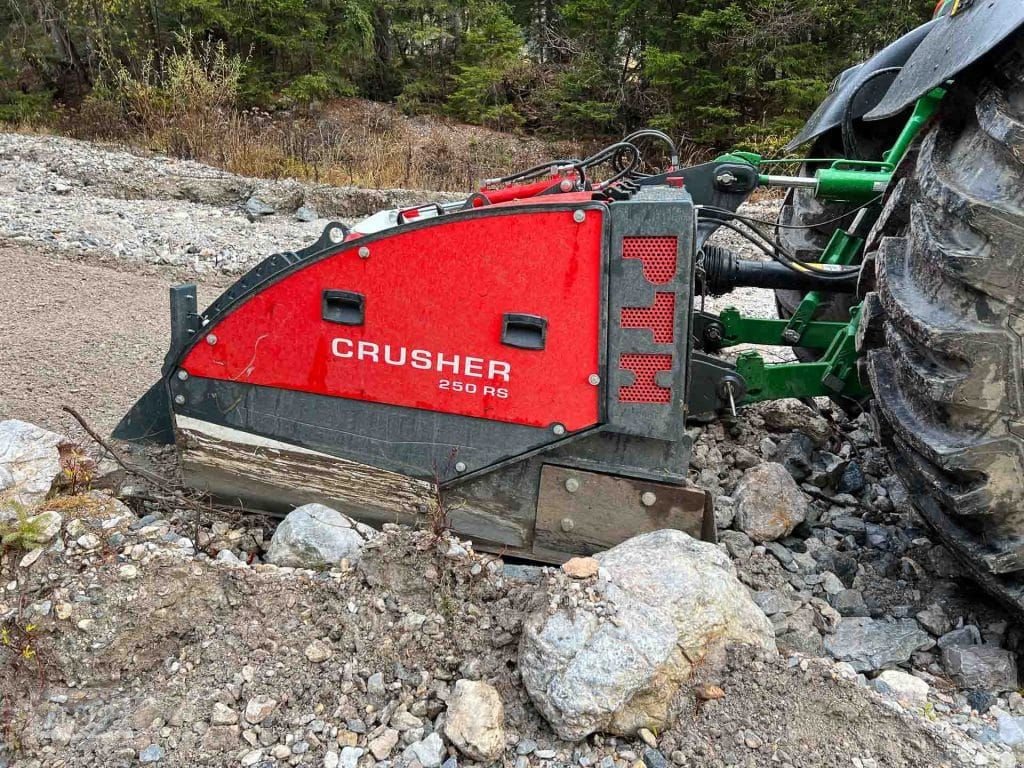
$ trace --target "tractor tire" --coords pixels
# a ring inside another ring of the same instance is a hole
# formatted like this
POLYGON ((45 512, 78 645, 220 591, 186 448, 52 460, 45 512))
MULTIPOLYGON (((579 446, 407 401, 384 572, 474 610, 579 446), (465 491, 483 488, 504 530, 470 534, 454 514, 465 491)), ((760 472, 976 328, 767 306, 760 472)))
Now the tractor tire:
POLYGON ((1024 39, 1019 38, 1008 55, 986 65, 984 76, 962 76, 944 100, 941 114, 922 137, 914 163, 890 192, 885 211, 867 245, 875 251, 875 292, 867 297, 861 327, 859 335, 867 352, 867 368, 874 396, 872 412, 878 434, 889 448, 892 466, 904 481, 921 514, 981 585, 1024 615, 1024 258, 1024 39))

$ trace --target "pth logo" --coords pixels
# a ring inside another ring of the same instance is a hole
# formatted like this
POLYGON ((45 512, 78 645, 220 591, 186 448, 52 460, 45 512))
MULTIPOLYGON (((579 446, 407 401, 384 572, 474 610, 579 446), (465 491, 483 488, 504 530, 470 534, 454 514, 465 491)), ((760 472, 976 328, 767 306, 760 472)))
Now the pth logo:
POLYGON ((407 366, 415 369, 494 381, 509 382, 511 374, 511 363, 466 355, 440 353, 422 349, 409 349, 403 346, 377 343, 363 340, 356 341, 340 337, 332 340, 332 354, 338 358, 400 367, 407 366))

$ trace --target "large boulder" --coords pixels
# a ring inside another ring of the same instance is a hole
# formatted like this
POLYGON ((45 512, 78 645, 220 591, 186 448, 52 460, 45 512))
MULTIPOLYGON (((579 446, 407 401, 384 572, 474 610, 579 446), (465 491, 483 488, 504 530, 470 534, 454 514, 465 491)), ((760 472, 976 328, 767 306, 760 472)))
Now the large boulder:
POLYGON ((739 482, 733 495, 735 510, 734 526, 741 530, 756 542, 774 541, 790 534, 797 525, 806 519, 808 502, 791 475, 780 463, 764 463, 746 472, 739 482))
POLYGON ((444 728, 446 737, 461 752, 472 760, 490 762, 497 760, 504 750, 505 742, 504 719, 504 708, 497 690, 485 682, 463 679, 458 681, 449 700, 444 728))
POLYGON ((62 436, 29 423, 17 420, 0 421, 0 519, 16 517, 17 507, 29 509, 42 502, 47 496, 62 473, 59 446, 66 441, 62 436))
POLYGON ((279 524, 273 535, 266 558, 275 565, 317 569, 333 566, 345 559, 355 563, 360 557, 362 545, 376 534, 374 530, 325 505, 312 503, 296 508, 279 524))
POLYGON ((531 699, 561 738, 575 742, 598 730, 632 737, 643 727, 656 732, 671 724, 670 701, 700 663, 712 664, 728 644, 739 643, 775 650, 772 626, 737 578, 729 557, 714 545, 700 542, 677 530, 661 530, 633 538, 596 556, 601 570, 593 585, 595 598, 588 599, 581 583, 559 574, 552 584, 556 592, 525 620, 519 650, 519 671, 531 699))

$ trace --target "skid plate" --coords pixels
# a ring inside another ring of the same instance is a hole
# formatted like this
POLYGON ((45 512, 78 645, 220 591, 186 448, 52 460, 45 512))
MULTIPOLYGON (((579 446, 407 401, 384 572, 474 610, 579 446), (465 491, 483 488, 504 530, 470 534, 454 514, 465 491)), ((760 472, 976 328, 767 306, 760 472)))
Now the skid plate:
POLYGON ((704 490, 549 465, 544 465, 541 473, 533 549, 535 555, 544 559, 565 560, 568 553, 592 554, 609 548, 635 535, 667 528, 681 530, 696 538, 714 542, 716 534, 711 496, 704 490))

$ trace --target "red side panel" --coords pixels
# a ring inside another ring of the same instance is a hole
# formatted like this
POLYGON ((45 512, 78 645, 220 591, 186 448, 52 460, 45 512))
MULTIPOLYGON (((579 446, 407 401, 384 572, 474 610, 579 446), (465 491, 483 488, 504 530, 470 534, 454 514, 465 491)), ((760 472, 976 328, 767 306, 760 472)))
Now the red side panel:
POLYGON ((404 229, 385 239, 360 238, 333 255, 306 266, 252 296, 210 328, 186 356, 182 367, 193 375, 544 427, 559 423, 572 432, 599 423, 599 388, 588 379, 599 372, 602 296, 602 210, 588 209, 583 222, 575 222, 573 212, 540 205, 513 214, 509 212, 434 220, 427 226, 404 229), (526 349, 502 343, 504 315, 532 315, 547 321, 543 349, 526 349), (323 291, 342 291, 363 296, 363 325, 347 325, 323 320, 323 291))

